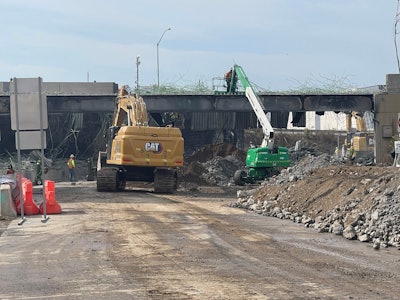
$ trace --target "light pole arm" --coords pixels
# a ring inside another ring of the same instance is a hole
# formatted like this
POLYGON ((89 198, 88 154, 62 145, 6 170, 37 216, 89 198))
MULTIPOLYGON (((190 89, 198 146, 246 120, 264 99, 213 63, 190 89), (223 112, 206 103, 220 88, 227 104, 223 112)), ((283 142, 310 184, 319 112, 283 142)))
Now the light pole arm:
POLYGON ((171 28, 169 28, 165 30, 162 34, 157 44, 158 47, 163 37, 167 31, 171 30, 171 28))

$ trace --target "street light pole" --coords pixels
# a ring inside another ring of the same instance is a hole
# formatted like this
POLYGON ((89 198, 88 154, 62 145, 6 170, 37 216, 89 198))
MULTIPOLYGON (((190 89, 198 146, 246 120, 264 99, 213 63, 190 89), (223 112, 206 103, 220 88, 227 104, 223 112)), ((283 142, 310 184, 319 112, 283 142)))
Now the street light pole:
POLYGON ((167 31, 171 30, 171 28, 169 28, 165 30, 162 34, 157 44, 157 82, 158 88, 160 84, 159 81, 159 45, 164 35, 167 31))

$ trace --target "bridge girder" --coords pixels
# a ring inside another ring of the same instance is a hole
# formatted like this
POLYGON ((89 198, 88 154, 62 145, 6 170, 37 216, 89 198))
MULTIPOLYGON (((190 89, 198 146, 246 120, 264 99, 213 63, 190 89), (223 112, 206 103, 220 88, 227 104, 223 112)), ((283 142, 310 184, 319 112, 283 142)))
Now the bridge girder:
MULTIPOLYGON (((265 95, 261 94, 260 97, 267 111, 294 112, 317 111, 374 111, 374 94, 347 95, 265 95)), ((252 111, 252 107, 244 95, 144 95, 143 98, 146 103, 148 111, 152 113, 171 111, 176 112, 246 112, 252 111)), ((114 111, 116 95, 47 95, 48 113, 87 112, 108 112, 112 113, 114 111)), ((10 100, 8 95, 0 95, 0 113, 5 114, 9 114, 10 110, 10 100)))

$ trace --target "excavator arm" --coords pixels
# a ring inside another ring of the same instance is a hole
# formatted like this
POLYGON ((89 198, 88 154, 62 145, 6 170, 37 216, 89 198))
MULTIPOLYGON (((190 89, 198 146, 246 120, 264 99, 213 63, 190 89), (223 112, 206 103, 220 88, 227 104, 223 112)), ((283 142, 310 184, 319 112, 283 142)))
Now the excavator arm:
POLYGON ((136 97, 129 94, 124 86, 120 88, 117 99, 117 110, 114 117, 113 126, 122 126, 126 119, 128 126, 148 126, 148 117, 146 105, 142 97, 136 97))
POLYGON ((355 119, 356 121, 357 131, 362 132, 367 132, 367 128, 366 123, 364 118, 363 113, 352 111, 351 114, 355 119))
POLYGON ((274 132, 273 128, 268 119, 265 113, 265 109, 263 104, 253 88, 244 71, 240 65, 234 65, 232 77, 233 78, 237 77, 240 81, 242 86, 245 91, 245 94, 251 105, 261 125, 263 132, 264 136, 260 147, 268 147, 268 149, 273 149, 274 145, 274 132))

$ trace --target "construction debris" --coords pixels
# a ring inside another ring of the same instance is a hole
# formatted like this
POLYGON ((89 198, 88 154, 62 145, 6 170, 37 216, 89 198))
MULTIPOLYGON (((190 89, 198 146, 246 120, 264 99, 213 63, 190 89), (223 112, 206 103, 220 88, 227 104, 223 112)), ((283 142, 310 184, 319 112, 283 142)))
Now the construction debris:
POLYGON ((258 187, 251 187, 237 193, 237 200, 230 206, 249 210, 262 215, 286 219, 315 229, 319 232, 327 232, 342 236, 350 240, 357 240, 371 243, 374 249, 391 246, 400 248, 400 176, 397 168, 393 167, 361 166, 345 165, 335 157, 325 154, 317 156, 306 155, 296 165, 265 181, 258 187))
MULTIPOLYGON (((316 144, 304 139, 296 143, 289 149, 292 160, 292 166, 260 183, 243 186, 237 193, 237 198, 230 206, 251 211, 266 216, 286 219, 321 232, 326 232, 340 235, 349 240, 355 240, 371 244, 371 248, 378 250, 390 246, 400 248, 400 173, 397 167, 384 167, 347 161, 334 153, 334 147, 330 147, 332 153, 328 153, 316 144)), ((198 185, 233 186, 232 178, 235 168, 241 168, 244 164, 243 153, 234 152, 234 156, 231 148, 224 152, 224 145, 217 145, 218 152, 211 146, 204 147, 189 158, 182 177, 183 186, 192 188, 198 185)))
MULTIPOLYGON (((242 187, 234 186, 232 178, 235 171, 244 167, 246 153, 229 144, 205 145, 185 158, 185 165, 179 176, 181 190, 195 191, 202 185, 238 189, 237 198, 229 206, 242 209, 266 216, 286 219, 321 232, 327 232, 342 236, 347 239, 368 243, 376 250, 390 246, 400 248, 400 173, 398 168, 358 164, 347 161, 334 153, 335 145, 324 143, 328 139, 309 135, 296 142, 289 136, 285 140, 291 139, 289 149, 292 162, 292 166, 257 184, 249 184, 242 187)), ((67 177, 66 160, 57 162, 45 162, 49 165, 49 172, 46 177, 56 181, 64 181, 67 177)), ((80 180, 85 180, 86 162, 82 161, 78 164, 80 171, 80 180)), ((33 154, 26 168, 30 170, 38 157, 33 154)))

